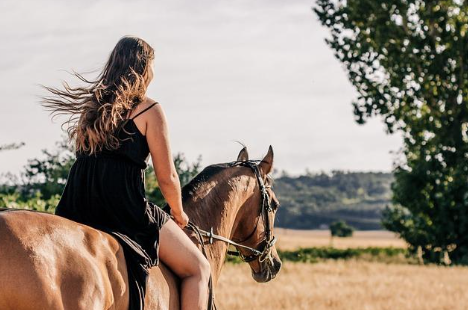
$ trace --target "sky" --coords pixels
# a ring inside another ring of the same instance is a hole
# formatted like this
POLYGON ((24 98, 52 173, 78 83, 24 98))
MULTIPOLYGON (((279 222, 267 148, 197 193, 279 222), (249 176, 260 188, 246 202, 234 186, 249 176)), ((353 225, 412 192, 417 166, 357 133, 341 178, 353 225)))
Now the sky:
POLYGON ((26 143, 21 149, 0 152, 0 173, 19 173, 30 158, 42 158, 42 149, 53 150, 65 134, 60 125, 66 118, 51 119, 49 113, 39 103, 39 96, 47 94, 37 85, 60 87, 62 79, 78 86, 70 71, 89 72, 86 77, 93 78, 99 73, 116 43, 123 35, 135 35, 145 40, 155 49, 154 76, 147 95, 161 104, 168 120, 172 153, 184 153, 189 162, 195 162, 201 154, 203 166, 235 160, 241 148, 239 141, 247 146, 251 158, 261 159, 266 153, 270 144, 274 147, 274 168, 297 175, 309 171, 313 172, 337 170, 360 171, 391 171, 395 153, 403 144, 400 134, 387 135, 382 119, 376 118, 363 125, 354 122, 351 101, 358 96, 347 78, 346 72, 324 40, 329 34, 312 11, 315 1, 293 0, 284 1, 276 0, 167 0, 163 1, 85 0, 78 1, 34 0, 29 1, 1 0, 0 5, 0 145, 16 142, 26 143))

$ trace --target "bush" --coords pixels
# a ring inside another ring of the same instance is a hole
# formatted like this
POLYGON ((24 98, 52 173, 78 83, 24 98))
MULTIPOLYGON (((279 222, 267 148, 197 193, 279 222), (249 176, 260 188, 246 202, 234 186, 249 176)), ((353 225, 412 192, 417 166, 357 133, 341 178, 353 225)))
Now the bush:
MULTIPOLYGON (((406 248, 382 247, 352 248, 340 249, 329 247, 312 247, 310 248, 300 248, 296 250, 288 251, 278 250, 278 254, 281 260, 284 261, 310 263, 315 263, 319 261, 329 259, 336 260, 341 259, 345 260, 350 259, 356 259, 369 261, 392 262, 404 263, 416 262, 406 248)), ((240 258, 236 256, 227 256, 227 262, 234 263, 240 263, 242 262, 240 258)))
POLYGON ((39 211, 44 212, 54 213, 60 198, 60 195, 56 194, 47 199, 43 198, 40 192, 36 192, 35 196, 31 198, 27 199, 22 199, 20 193, 4 194, 0 194, 0 208, 23 209, 39 211))
POLYGON ((332 236, 341 237, 351 237, 353 234, 354 228, 348 225, 343 221, 337 221, 335 222, 334 222, 329 226, 331 233, 332 236))

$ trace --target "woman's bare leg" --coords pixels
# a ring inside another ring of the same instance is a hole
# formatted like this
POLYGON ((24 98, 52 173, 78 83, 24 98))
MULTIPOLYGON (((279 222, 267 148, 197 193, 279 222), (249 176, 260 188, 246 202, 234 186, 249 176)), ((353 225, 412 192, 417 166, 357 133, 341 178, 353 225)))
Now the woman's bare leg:
POLYGON ((159 257, 161 261, 180 277, 182 281, 181 286, 181 310, 196 309, 205 310, 207 306, 208 296, 208 284, 210 272, 211 272, 209 263, 202 253, 176 223, 171 218, 161 227, 160 234, 159 257))

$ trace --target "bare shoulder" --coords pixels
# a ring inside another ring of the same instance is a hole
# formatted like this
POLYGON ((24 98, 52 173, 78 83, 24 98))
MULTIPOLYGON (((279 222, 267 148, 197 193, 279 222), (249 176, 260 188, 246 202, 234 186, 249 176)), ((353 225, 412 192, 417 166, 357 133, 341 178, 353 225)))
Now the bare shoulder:
POLYGON ((130 115, 130 119, 140 114, 143 114, 138 118, 141 119, 147 119, 150 113, 149 112, 161 110, 159 102, 158 102, 152 98, 146 97, 146 99, 140 103, 133 110, 130 115))
POLYGON ((146 139, 148 143, 150 150, 152 155, 155 151, 159 153, 159 150, 163 149, 163 144, 167 142, 168 136, 168 132, 167 123, 166 119, 165 114, 160 104, 155 104, 151 106, 145 114, 146 122, 146 139))
POLYGON ((154 129, 164 127, 166 126, 166 119, 165 114, 162 107, 160 103, 154 104, 156 100, 149 99, 149 103, 147 104, 146 108, 150 107, 149 108, 145 114, 146 121, 147 125, 148 128, 152 128, 154 129))
POLYGON ((147 97, 146 98, 143 102, 140 103, 141 106, 141 110, 149 108, 149 107, 157 109, 161 106, 160 105, 158 101, 154 99, 147 97))
POLYGON ((164 118, 164 114, 163 109, 160 103, 157 101, 150 98, 148 98, 148 99, 145 103, 145 107, 142 108, 144 109, 148 109, 148 119, 152 119, 156 118, 159 119, 164 118))

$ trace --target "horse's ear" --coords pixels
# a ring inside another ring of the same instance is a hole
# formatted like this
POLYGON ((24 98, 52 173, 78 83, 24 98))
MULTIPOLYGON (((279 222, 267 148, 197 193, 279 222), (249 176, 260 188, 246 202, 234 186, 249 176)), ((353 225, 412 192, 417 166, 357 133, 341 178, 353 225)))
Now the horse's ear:
POLYGON ((272 147, 270 144, 268 151, 268 152, 262 160, 259 165, 260 170, 262 171, 263 175, 266 175, 272 171, 274 154, 273 151, 272 147))
POLYGON ((245 146, 240 152, 238 155, 237 160, 238 161, 247 161, 249 158, 248 154, 247 149, 245 146))

